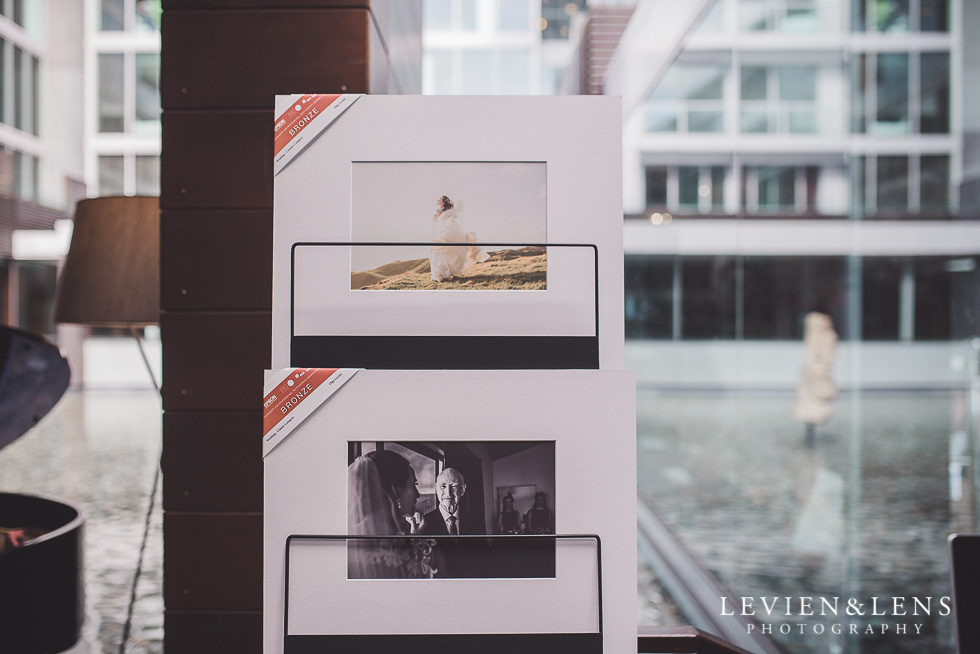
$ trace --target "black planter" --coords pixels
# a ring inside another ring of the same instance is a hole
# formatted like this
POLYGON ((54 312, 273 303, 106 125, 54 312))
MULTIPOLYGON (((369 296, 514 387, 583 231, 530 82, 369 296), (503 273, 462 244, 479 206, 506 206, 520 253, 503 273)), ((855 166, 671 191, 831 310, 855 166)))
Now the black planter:
POLYGON ((84 515, 79 507, 61 501, 38 496, 0 492, 0 525, 8 527, 40 527, 47 533, 21 546, 0 551, 0 651, 21 654, 44 654, 61 652, 70 648, 79 640, 84 617, 83 540, 84 515))

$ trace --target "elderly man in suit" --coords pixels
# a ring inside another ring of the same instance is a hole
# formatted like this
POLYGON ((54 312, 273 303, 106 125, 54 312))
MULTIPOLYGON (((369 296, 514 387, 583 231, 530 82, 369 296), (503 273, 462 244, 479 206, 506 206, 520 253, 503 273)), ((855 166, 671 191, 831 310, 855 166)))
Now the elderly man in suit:
MULTIPOLYGON (((452 536, 459 535, 478 535, 486 533, 484 527, 475 517, 463 512, 460 503, 467 489, 463 475, 457 469, 447 468, 437 476, 435 489, 438 507, 425 515, 421 533, 428 535, 452 536)), ((486 544, 478 543, 479 539, 450 539, 438 540, 436 566, 439 571, 437 576, 447 578, 470 578, 487 576, 486 544)))
POLYGON ((466 491, 466 485, 463 475, 458 471, 452 468, 446 468, 438 475, 435 485, 435 491, 438 504, 436 508, 425 515, 422 533, 428 535, 467 535, 480 534, 484 532, 482 525, 475 524, 474 519, 462 512, 460 502, 466 491))

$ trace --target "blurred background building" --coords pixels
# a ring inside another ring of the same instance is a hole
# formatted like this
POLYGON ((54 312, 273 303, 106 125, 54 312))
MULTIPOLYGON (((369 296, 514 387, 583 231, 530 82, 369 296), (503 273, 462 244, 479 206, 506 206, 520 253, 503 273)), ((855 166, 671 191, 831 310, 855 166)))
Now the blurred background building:
MULTIPOLYGON (((702 582, 675 572, 704 567, 734 595, 848 596, 949 594, 946 534, 977 528, 977 401, 969 389, 977 384, 980 278, 978 70, 980 49, 970 38, 980 27, 980 3, 964 0, 716 0, 561 3, 514 0, 426 2, 424 90, 428 93, 601 93, 622 96, 627 364, 637 370, 641 560, 670 583, 641 586, 641 624, 677 620, 670 605, 648 599, 672 595, 685 620, 719 631, 696 587, 702 582), (791 412, 803 359, 804 315, 815 311, 829 315, 839 338, 832 376, 842 392, 812 448, 791 412), (529 14, 541 30, 537 46, 524 20, 528 66, 507 85, 507 66, 452 21, 465 16, 497 16, 529 14), (664 532, 679 535, 686 552, 665 567, 664 532)), ((791 652, 952 652, 951 623, 931 619, 917 641, 775 634, 776 647, 791 652)), ((753 652, 767 645, 741 640, 753 652)))

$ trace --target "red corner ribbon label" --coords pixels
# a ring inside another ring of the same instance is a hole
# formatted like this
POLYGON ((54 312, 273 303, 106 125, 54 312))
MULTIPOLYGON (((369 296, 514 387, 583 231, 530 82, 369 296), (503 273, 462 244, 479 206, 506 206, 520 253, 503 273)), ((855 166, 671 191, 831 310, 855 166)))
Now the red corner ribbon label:
POLYGON ((363 94, 294 94, 287 96, 277 96, 274 135, 274 174, 278 175, 285 166, 363 94))
POLYGON ((358 369, 292 368, 278 371, 270 374, 264 390, 263 437, 263 458, 356 373, 358 369))

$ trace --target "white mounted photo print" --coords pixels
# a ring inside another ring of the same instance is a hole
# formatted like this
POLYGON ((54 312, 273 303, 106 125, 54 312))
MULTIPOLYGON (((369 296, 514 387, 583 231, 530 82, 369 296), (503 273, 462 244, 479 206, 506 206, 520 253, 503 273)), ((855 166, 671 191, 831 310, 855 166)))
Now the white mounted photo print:
POLYGON ((635 375, 630 371, 351 371, 332 393, 317 395, 339 372, 292 369, 268 374, 270 393, 295 376, 314 380, 309 396, 320 402, 280 403, 288 409, 280 424, 295 410, 299 417, 279 444, 265 450, 264 651, 268 654, 305 652, 317 647, 364 653, 392 647, 411 652, 440 646, 479 652, 488 642, 512 652, 562 651, 597 654, 635 649, 635 375))
MULTIPOLYGON (((273 257, 273 366, 352 367, 410 369, 518 369, 623 368, 624 361, 620 99, 609 97, 495 97, 339 96, 293 138, 280 128, 275 182, 273 257)), ((278 96, 276 124, 291 125, 295 106, 318 101, 318 96, 278 96)))

